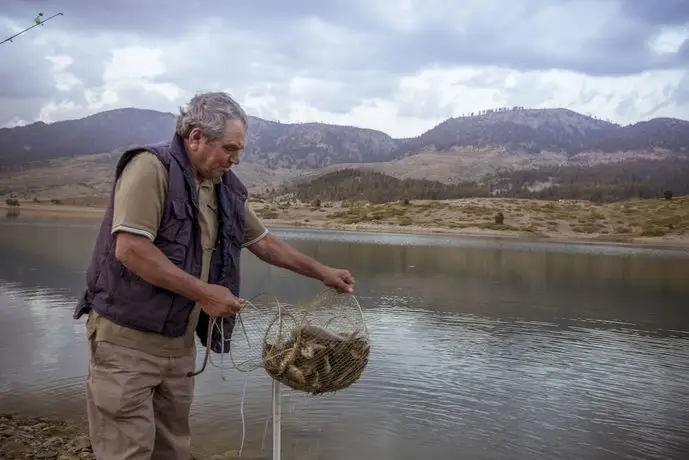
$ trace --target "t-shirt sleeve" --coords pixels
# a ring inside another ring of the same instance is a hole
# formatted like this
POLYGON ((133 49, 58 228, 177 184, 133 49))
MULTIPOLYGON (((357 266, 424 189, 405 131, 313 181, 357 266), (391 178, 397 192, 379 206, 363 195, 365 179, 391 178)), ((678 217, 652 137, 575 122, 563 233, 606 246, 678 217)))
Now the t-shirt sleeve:
POLYGON ((255 213, 247 201, 245 204, 244 238, 243 248, 246 248, 256 243, 264 238, 269 233, 267 229, 255 213))
POLYGON ((115 189, 112 226, 112 233, 121 232, 127 232, 148 237, 152 241, 156 237, 160 221, 162 216, 168 177, 167 171, 164 166, 152 152, 141 152, 128 162, 117 182, 115 189))

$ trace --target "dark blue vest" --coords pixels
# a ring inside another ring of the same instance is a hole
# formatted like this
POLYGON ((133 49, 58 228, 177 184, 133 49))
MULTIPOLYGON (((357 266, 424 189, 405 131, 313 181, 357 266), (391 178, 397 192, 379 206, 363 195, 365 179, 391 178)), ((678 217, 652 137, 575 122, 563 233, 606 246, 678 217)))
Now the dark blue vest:
MULTIPOLYGON (((133 148, 123 153, 117 165, 110 200, 96 242, 86 277, 86 289, 74 312, 74 318, 78 319, 92 308, 100 315, 119 325, 142 331, 158 333, 170 337, 179 337, 185 333, 195 303, 191 300, 150 284, 122 265, 115 257, 114 238, 111 233, 114 187, 126 164, 138 153, 145 150, 154 153, 168 170, 169 179, 163 214, 154 244, 177 266, 195 277, 201 276, 202 250, 200 234, 198 197, 192 170, 181 138, 175 135, 172 141, 133 148)), ((211 262, 208 282, 225 286, 239 298, 240 274, 240 257, 244 236, 245 202, 247 198, 247 189, 232 171, 228 171, 216 186, 218 226, 216 245, 211 262)), ((203 345, 206 345, 209 319, 205 311, 201 311, 196 331, 203 345)), ((221 321, 225 331, 225 345, 221 351, 229 352, 229 340, 234 324, 234 317, 221 321)), ((213 332, 212 351, 221 352, 220 333, 216 328, 213 332)))

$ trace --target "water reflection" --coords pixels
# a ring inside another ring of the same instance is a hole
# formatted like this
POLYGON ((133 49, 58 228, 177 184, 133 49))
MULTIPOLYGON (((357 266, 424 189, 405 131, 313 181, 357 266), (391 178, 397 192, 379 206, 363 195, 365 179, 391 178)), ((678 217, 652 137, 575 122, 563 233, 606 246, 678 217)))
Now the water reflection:
MULTIPOLYGON (((283 437, 285 459, 351 459, 357 456, 382 459, 455 458, 492 459, 573 458, 601 459, 624 458, 680 459, 689 446, 689 410, 685 403, 689 395, 689 331, 686 276, 687 259, 681 254, 666 258, 629 253, 543 252, 472 245, 438 246, 354 242, 349 234, 338 241, 309 240, 302 232, 284 232, 300 249, 332 265, 349 267, 357 277, 357 289, 373 341, 372 360, 361 381, 337 395, 315 398, 285 391, 283 437)), ((86 354, 83 324, 70 319, 74 303, 80 293, 96 227, 91 224, 66 226, 17 222, 1 227, 0 250, 0 407, 82 416, 86 354)), ((263 371, 244 373, 211 367, 197 379, 193 418, 196 449, 210 453, 238 449, 242 431, 240 411, 242 404, 246 424, 244 455, 270 458, 270 381, 263 371)), ((248 253, 242 262, 245 297, 266 291, 292 302, 304 301, 321 289, 319 283, 264 264, 248 253)), ((214 358, 215 364, 230 367, 229 359, 214 358)))
POLYGON ((19 217, 20 215, 20 209, 21 208, 12 206, 13 207, 7 207, 5 211, 5 217, 8 219, 15 219, 19 217))

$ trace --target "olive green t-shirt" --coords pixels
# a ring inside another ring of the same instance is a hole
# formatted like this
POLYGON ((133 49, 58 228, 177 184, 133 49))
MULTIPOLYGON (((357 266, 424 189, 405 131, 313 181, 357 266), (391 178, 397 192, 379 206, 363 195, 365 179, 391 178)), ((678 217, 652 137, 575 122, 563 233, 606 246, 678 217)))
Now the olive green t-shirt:
MULTIPOLYGON (((127 232, 144 236, 153 241, 156 237, 158 228, 163 212, 169 172, 152 152, 142 152, 131 159, 124 169, 115 187, 112 227, 112 233, 127 232)), ((180 357, 192 352, 194 345, 194 336, 201 306, 196 303, 189 318, 189 323, 185 334, 180 337, 168 337, 155 333, 144 332, 120 326, 98 315, 92 309, 87 320, 87 333, 90 338, 94 333, 96 341, 105 341, 136 349, 159 356, 170 357, 180 357)), ((216 198, 213 181, 206 180, 196 183, 199 200, 199 220, 203 253, 201 279, 207 282, 211 257, 213 253, 217 232, 217 215, 216 198)), ((245 215, 245 230, 243 247, 247 247, 259 241, 267 235, 268 231, 247 203, 245 215)))

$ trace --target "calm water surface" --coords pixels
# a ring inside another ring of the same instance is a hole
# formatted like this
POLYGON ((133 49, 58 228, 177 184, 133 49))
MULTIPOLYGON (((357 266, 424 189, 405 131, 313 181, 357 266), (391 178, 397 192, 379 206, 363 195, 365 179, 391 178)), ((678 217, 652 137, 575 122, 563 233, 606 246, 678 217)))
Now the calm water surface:
MULTIPOLYGON (((456 238, 356 234, 312 231, 279 231, 281 236, 324 263, 349 268, 357 278, 357 290, 373 340, 372 361, 360 382, 333 396, 309 397, 285 391, 283 406, 283 459, 369 459, 687 459, 689 453, 689 253, 681 251, 456 238)), ((89 222, 25 221, 20 218, 0 221, 0 410, 19 410, 84 418, 83 396, 87 357, 83 322, 71 320, 72 310, 84 284, 84 272, 98 225, 89 222)), ((197 379, 193 419, 196 451, 214 454, 239 449, 244 415, 246 434, 243 457, 270 458, 270 381, 261 369, 247 374, 229 370, 229 360, 217 363, 197 379)), ((288 302, 306 301, 322 289, 319 283, 264 264, 247 252, 243 262, 243 297, 269 292, 288 302)))

